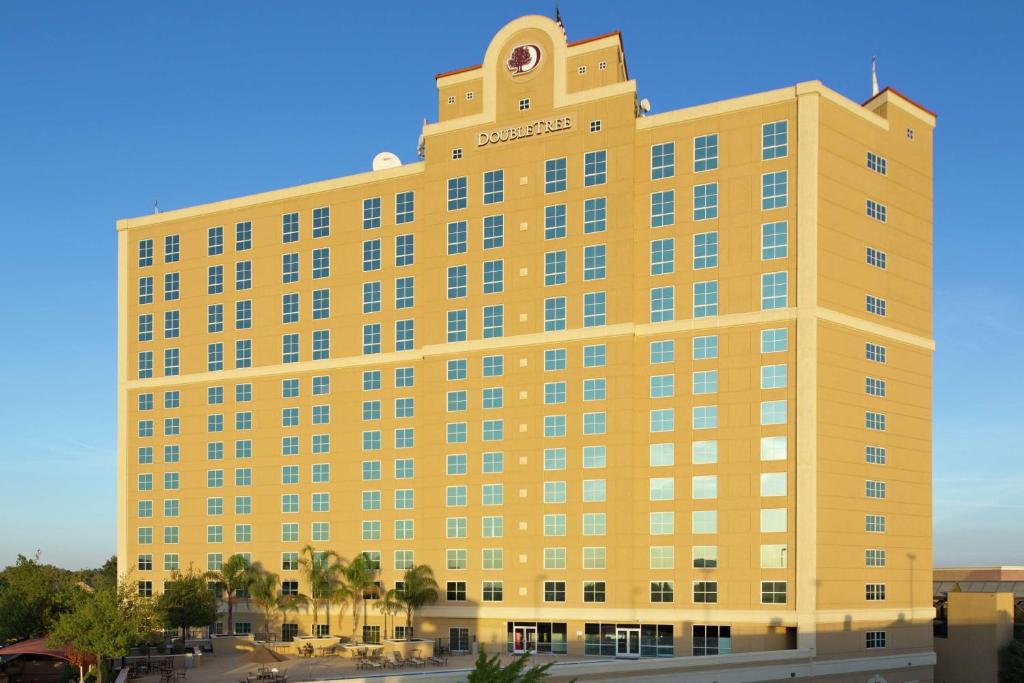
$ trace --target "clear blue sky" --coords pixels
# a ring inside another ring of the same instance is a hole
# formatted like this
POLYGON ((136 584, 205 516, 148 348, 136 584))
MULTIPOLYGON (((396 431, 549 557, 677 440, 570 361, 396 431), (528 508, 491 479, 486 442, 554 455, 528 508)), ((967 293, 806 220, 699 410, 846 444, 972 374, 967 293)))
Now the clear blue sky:
MULTIPOLYGON (((552 12, 551 2, 284 3, 280 2, 2 2, 0 11, 0 387, 0 565, 40 547, 46 560, 73 567, 99 564, 115 550, 115 219, 149 213, 155 196, 168 209, 367 170, 372 154, 384 148, 412 160, 422 118, 436 119, 435 73, 478 63, 492 35, 507 21, 522 14, 552 12)), ((631 76, 657 112, 818 79, 859 102, 869 95, 869 58, 878 54, 880 79, 940 114, 936 140, 935 519, 937 564, 1023 563, 1024 515, 1024 448, 1021 443, 1024 330, 1021 197, 1024 4, 931 2, 620 2, 564 0, 561 5, 570 40, 622 29, 631 76)))

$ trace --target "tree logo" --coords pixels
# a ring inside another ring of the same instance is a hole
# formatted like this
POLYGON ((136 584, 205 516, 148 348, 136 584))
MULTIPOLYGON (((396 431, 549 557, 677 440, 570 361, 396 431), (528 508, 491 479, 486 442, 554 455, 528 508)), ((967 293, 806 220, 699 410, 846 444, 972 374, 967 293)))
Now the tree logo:
POLYGON ((507 69, 511 71, 513 76, 523 75, 530 72, 536 68, 540 61, 541 53, 538 46, 530 44, 514 46, 507 61, 507 69))

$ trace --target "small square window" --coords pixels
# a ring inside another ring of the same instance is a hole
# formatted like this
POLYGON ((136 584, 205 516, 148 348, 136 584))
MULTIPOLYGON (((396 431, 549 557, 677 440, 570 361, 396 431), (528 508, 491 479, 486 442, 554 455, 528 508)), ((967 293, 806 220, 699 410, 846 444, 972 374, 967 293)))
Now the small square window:
POLYGON ((601 70, 605 70, 607 67, 607 62, 605 61, 600 61, 598 65, 598 69, 601 70))
POLYGON ((589 128, 590 132, 597 132, 601 131, 602 127, 602 121, 598 119, 599 120, 594 120, 590 121, 589 128))
POLYGON ((914 129, 912 128, 908 128, 907 127, 906 132, 907 139, 913 140, 914 138, 914 129))
POLYGON ((472 91, 468 91, 465 96, 467 101, 473 100, 474 98, 474 92, 472 91))
POLYGON ((456 99, 455 96, 449 96, 447 102, 448 100, 448 104, 454 104, 456 99))
POLYGON ((583 75, 587 73, 587 67, 585 66, 582 66, 578 67, 578 73, 579 75, 583 75))
POLYGON ((463 148, 452 148, 452 160, 458 160, 463 158, 463 148))
POLYGON ((525 111, 530 109, 531 104, 531 100, 528 98, 524 98, 519 100, 519 104, 518 106, 520 111, 525 111))

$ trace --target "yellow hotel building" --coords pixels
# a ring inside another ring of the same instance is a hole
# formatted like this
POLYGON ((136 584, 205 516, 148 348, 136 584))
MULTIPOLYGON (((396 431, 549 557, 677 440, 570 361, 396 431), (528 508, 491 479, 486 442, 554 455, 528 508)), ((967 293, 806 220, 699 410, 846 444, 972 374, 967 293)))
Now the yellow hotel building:
MULTIPOLYGON (((295 561, 304 545, 377 558, 383 584, 390 587, 413 562, 433 567, 442 597, 416 620, 417 636, 450 640, 452 646, 630 657, 678 657, 743 671, 736 680, 760 680, 773 665, 835 681, 931 681, 932 136, 936 116, 890 88, 859 105, 815 81, 674 111, 647 114, 630 79, 619 33, 568 43, 558 23, 529 15, 506 24, 491 40, 481 65, 437 76, 439 120, 423 127, 423 161, 383 161, 372 172, 119 221, 118 558, 147 593, 190 564, 203 571, 240 552, 280 575, 286 589, 306 591, 295 561)), ((242 629, 263 630, 257 611, 242 604, 235 616, 242 629)), ((308 633, 313 615, 299 612, 282 634, 308 633)), ((384 623, 371 608, 372 630, 384 623)))

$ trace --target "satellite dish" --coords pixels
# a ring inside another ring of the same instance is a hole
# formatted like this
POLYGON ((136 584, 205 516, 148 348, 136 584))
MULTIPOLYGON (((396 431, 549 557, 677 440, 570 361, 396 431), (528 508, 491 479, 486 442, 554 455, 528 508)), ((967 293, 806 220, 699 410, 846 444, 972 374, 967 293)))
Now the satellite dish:
POLYGON ((649 98, 644 98, 640 100, 640 108, 646 115, 651 109, 651 104, 649 98))
POLYGON ((396 154, 385 151, 379 153, 373 158, 372 165, 373 171, 377 171, 401 166, 402 162, 396 154))

